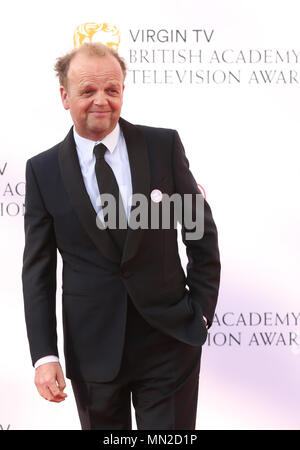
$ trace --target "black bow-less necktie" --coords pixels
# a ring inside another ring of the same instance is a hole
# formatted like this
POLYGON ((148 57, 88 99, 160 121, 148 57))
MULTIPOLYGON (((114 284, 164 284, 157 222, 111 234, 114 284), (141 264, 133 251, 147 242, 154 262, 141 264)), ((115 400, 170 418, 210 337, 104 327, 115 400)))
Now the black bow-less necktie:
MULTIPOLYGON (((123 223, 127 224, 125 209, 114 173, 109 164, 104 160, 104 154, 108 148, 104 144, 100 143, 94 147, 94 152, 96 159, 95 168, 96 176, 101 198, 102 194, 112 194, 116 201, 116 229, 106 226, 122 254, 123 251, 127 233, 127 228, 120 228, 120 219, 123 223)), ((101 200, 102 208, 105 203, 101 200)), ((106 219, 104 216, 104 220, 106 223, 106 219)))

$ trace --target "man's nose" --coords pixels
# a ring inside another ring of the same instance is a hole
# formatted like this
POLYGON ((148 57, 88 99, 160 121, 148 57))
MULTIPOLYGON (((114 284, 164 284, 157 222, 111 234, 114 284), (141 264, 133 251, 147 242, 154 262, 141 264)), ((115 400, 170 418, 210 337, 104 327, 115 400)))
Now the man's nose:
POLYGON ((104 91, 97 91, 97 92, 94 98, 94 103, 97 105, 102 105, 107 104, 107 99, 104 91))

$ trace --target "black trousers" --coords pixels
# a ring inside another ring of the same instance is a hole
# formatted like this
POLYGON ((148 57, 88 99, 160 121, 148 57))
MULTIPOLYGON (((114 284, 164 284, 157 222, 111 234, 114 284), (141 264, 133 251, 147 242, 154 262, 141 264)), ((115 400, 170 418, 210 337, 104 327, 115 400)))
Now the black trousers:
POLYGON ((100 383, 71 381, 81 423, 82 429, 117 430, 132 430, 131 405, 131 399, 135 410, 137 428, 141 430, 194 430, 196 419, 201 351, 202 347, 194 347, 181 342, 150 326, 137 311, 129 297, 124 350, 120 370, 116 378, 110 382, 100 383))

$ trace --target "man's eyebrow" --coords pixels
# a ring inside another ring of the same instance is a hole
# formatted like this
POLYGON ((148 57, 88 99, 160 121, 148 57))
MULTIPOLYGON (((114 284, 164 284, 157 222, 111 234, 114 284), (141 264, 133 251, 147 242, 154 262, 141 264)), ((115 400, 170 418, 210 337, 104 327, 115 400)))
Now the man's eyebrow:
POLYGON ((94 83, 90 81, 83 81, 85 82, 80 82, 79 84, 79 88, 84 88, 88 86, 92 86, 94 83))
MULTIPOLYGON (((88 86, 91 86, 95 85, 95 82, 91 80, 87 81, 84 81, 79 83, 79 88, 84 88, 88 86)), ((109 85, 110 86, 115 86, 119 87, 123 84, 120 82, 112 80, 109 80, 104 83, 105 86, 109 85)))
POLYGON ((113 80, 105 82, 105 85, 111 85, 120 87, 121 85, 121 83, 117 81, 111 81, 113 80))

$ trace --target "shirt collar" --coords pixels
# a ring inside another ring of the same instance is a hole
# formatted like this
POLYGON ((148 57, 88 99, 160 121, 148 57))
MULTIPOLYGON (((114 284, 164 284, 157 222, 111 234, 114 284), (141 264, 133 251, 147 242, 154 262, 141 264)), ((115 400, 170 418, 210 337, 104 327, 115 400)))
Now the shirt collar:
POLYGON ((120 127, 118 122, 114 129, 106 136, 102 140, 96 141, 91 140, 83 137, 78 134, 74 125, 73 130, 74 138, 78 154, 81 161, 86 161, 90 160, 93 156, 93 150, 95 145, 101 142, 107 147, 110 153, 112 153, 116 147, 119 139, 120 131, 120 127))

